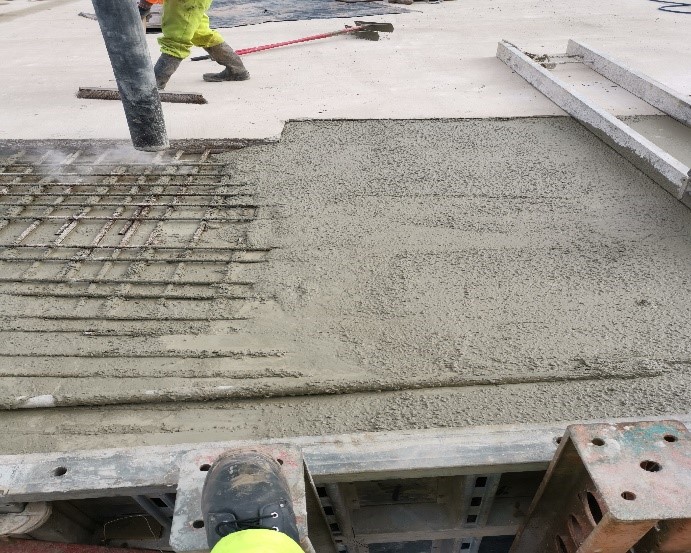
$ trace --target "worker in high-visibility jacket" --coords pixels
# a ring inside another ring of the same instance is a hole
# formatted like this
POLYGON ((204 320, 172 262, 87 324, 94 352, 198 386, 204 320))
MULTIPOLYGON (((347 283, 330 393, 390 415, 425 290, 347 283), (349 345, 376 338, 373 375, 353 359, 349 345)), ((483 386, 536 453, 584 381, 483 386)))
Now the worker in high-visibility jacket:
POLYGON ((207 12, 213 0, 138 0, 138 7, 143 20, 145 21, 154 3, 163 4, 162 35, 158 40, 162 53, 154 67, 158 89, 164 89, 170 78, 180 65, 181 61, 189 56, 192 46, 203 47, 208 53, 210 58, 225 67, 221 72, 204 74, 203 79, 208 82, 239 81, 247 80, 250 76, 241 59, 225 41, 221 34, 210 28, 207 12))
POLYGON ((212 553, 305 553, 298 543, 300 539, 288 483, 278 462, 268 455, 252 451, 245 451, 223 456, 210 467, 202 490, 201 507, 204 521, 196 521, 195 527, 205 527, 208 545, 212 553))

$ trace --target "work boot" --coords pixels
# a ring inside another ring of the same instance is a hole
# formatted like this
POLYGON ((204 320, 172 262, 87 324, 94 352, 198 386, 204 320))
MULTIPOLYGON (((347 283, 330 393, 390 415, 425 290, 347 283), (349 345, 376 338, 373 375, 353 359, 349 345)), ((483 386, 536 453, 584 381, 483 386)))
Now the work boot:
POLYGON ((163 90, 173 74, 179 66, 182 60, 173 56, 163 53, 162 52, 154 67, 154 71, 158 90, 163 90))
POLYGON ((241 59, 226 42, 220 44, 206 49, 211 59, 221 65, 226 66, 224 70, 218 73, 207 73, 203 75, 203 79, 208 82, 237 81, 249 80, 250 76, 241 59))
POLYGON ((288 484, 277 462, 267 455, 251 451, 231 453, 218 459, 209 470, 202 492, 202 510, 207 536, 208 544, 211 549, 222 538, 234 532, 251 529, 268 529, 284 533, 299 544, 299 535, 288 484))

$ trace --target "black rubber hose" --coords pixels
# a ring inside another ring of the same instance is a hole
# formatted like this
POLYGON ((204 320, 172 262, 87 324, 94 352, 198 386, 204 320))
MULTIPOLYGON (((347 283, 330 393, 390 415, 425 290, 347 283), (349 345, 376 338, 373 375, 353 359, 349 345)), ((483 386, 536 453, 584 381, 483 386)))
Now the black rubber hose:
POLYGON ((139 12, 134 2, 119 0, 92 0, 120 94, 133 145, 136 149, 146 151, 168 150, 169 146, 162 109, 151 60, 139 12))
POLYGON ((691 14, 691 3, 681 2, 672 2, 669 0, 650 0, 657 3, 664 4, 658 8, 660 11, 664 11, 669 13, 686 14, 691 14))

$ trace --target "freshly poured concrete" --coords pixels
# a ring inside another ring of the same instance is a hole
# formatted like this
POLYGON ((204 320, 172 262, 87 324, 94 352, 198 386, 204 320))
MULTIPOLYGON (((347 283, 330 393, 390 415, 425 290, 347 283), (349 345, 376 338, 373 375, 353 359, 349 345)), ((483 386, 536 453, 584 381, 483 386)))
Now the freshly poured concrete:
MULTIPOLYGON (((249 320, 235 328, 202 325, 199 333, 147 336, 146 329, 132 329, 133 340, 42 334, 4 336, 5 351, 56 354, 33 366, 4 362, 0 397, 13 408, 30 396, 35 407, 59 403, 97 406, 3 411, 0 418, 2 453, 360 431, 687 413, 691 402, 690 347, 691 212, 569 118, 459 121, 411 121, 407 119, 515 117, 564 115, 559 109, 495 58, 496 42, 505 37, 531 53, 564 53, 568 37, 583 40, 683 93, 691 93, 687 17, 657 11, 654 3, 638 0, 621 5, 595 1, 459 0, 440 4, 415 3, 416 13, 380 18, 394 23, 397 31, 376 43, 342 37, 247 57, 252 80, 242 83, 210 84, 199 79, 214 64, 185 62, 168 88, 203 92, 210 102, 207 106, 164 105, 171 138, 278 138, 287 119, 406 119, 401 121, 297 123, 287 126, 282 143, 227 153, 235 183, 251 185, 268 208, 251 235, 256 245, 282 246, 246 276, 259 282, 260 301, 248 307, 249 320), (183 363, 122 362, 97 356, 107 348, 109 352, 197 351, 183 363), (206 351, 271 353, 226 364, 200 359, 206 351), (76 349, 81 355, 79 362, 59 357, 76 349), (144 404, 99 406, 129 399, 144 404), (306 394, 264 399, 265 394, 306 394)), ((13 1, 0 6, 0 139, 126 139, 128 134, 118 102, 77 100, 78 86, 115 86, 97 24, 76 14, 93 8, 88 0, 13 1)), ((239 48, 341 28, 347 20, 323 20, 262 25, 223 31, 230 43, 239 48)), ((575 65, 557 67, 563 79, 581 83, 607 109, 620 116, 654 115, 658 111, 575 65)), ((631 125, 647 134, 660 135, 660 118, 640 118, 631 125)), ((148 36, 153 57, 158 54, 154 36, 148 36)), ((681 160, 686 150, 672 139, 681 160)))
MULTIPOLYGON (((231 337, 226 332, 152 337, 148 347, 229 351, 241 347, 280 353, 280 364, 294 373, 253 381, 254 400, 154 405, 179 393, 202 399, 233 397, 236 379, 208 373, 181 382, 169 369, 157 378, 146 365, 92 358, 96 373, 77 378, 6 378, 3 392, 77 398, 97 404, 110 396, 159 389, 168 393, 150 396, 150 405, 4 412, 0 420, 4 452, 103 446, 102 433, 113 434, 113 445, 410 428, 685 413, 691 403, 691 346, 687 338, 691 329, 691 212, 574 121, 559 117, 515 120, 319 122, 290 123, 280 144, 248 148, 225 154, 233 183, 256 187, 259 201, 272 204, 250 234, 252 245, 275 245, 268 264, 255 265, 244 276, 256 280, 262 301, 246 311, 247 319, 231 337), (301 397, 261 399, 263 391, 280 392, 282 388, 301 397)), ((51 341, 56 353, 73 347, 65 339, 51 341)), ((48 346, 51 337, 34 335, 33 341, 48 346)))
MULTIPOLYGON (((561 114, 560 110, 494 57, 498 40, 506 38, 533 53, 564 53, 568 37, 586 41, 685 94, 691 92, 687 17, 658 11, 654 2, 635 0, 623 4, 586 0, 559 0, 546 4, 541 0, 461 0, 439 4, 415 3, 415 13, 378 18, 395 23, 396 31, 376 43, 342 37, 251 55, 245 59, 253 79, 242 83, 203 83, 199 75, 215 66, 211 62, 184 63, 167 88, 202 92, 209 99, 209 105, 164 105, 171 138, 278 138, 285 120, 300 118, 354 118, 358 119, 533 116, 561 114)), ((48 0, 21 10, 16 0, 0 7, 0 49, 4 56, 0 68, 0 139, 93 138, 128 138, 123 113, 119 103, 75 98, 78 86, 115 86, 97 22, 77 16, 79 11, 93 11, 89 0, 48 0)), ((343 27, 347 20, 319 20, 259 25, 222 31, 230 43, 238 48, 280 41, 343 27)), ((623 115, 657 114, 656 110, 620 91, 602 93, 603 106, 623 115)), ((148 36, 153 57, 159 55, 154 36, 148 36)))

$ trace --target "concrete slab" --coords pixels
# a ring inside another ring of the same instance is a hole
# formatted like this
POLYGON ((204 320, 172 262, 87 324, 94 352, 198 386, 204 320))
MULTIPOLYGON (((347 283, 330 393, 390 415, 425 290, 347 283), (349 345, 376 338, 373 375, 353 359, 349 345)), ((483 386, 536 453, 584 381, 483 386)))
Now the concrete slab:
MULTIPOLYGON (((568 38, 582 39, 685 94, 691 92, 686 18, 656 11, 654 3, 639 1, 621 8, 592 0, 545 2, 534 0, 460 0, 439 5, 415 4, 416 13, 382 18, 395 24, 397 31, 379 44, 342 38, 248 57, 252 81, 217 86, 198 79, 212 64, 185 63, 173 81, 176 89, 202 91, 211 103, 206 106, 165 106, 171 138, 278 138, 288 118, 445 119, 440 121, 320 122, 289 125, 282 144, 228 153, 228 179, 274 207, 252 230, 252 244, 281 245, 268 263, 232 275, 257 279, 260 301, 246 305, 237 325, 213 322, 206 311, 190 325, 171 322, 156 328, 105 320, 96 332, 49 318, 75 314, 65 303, 53 303, 49 314, 34 299, 44 292, 30 285, 19 302, 36 316, 19 327, 3 326, 2 399, 8 403, 32 396, 34 409, 2 413, 3 453, 124 445, 625 416, 667 415, 687 411, 691 403, 688 347, 691 226, 688 211, 569 118, 504 121, 448 121, 448 117, 518 117, 564 114, 494 57, 497 41, 507 37, 533 53, 561 53, 568 38), (255 382, 253 400, 234 397, 238 376, 255 382), (261 398, 270 387, 302 396, 261 398), (98 405, 127 398, 149 401, 141 405, 98 405), (89 408, 48 408, 59 400, 89 408), (153 402, 197 398, 216 402, 153 402)), ((76 100, 77 87, 114 85, 96 22, 76 16, 92 9, 88 0, 15 1, 0 6, 0 83, 0 139, 126 139, 127 133, 119 104, 76 100)), ((344 20, 264 24, 225 33, 236 48, 281 40, 343 26, 344 20)), ((600 81, 587 88, 618 116, 639 116, 637 127, 660 135, 655 110, 600 81)), ((137 314, 137 307, 103 297, 104 307, 137 314)), ((215 226, 216 238, 232 242, 239 236, 215 226)), ((163 240, 183 240, 185 229, 165 233, 163 240)), ((1 309, 18 312, 9 301, 0 302, 1 309)), ((75 290, 55 289, 50 292, 69 296, 75 290)))
MULTIPOLYGON (((686 67, 689 51, 685 16, 659 12, 653 3, 638 0, 623 7, 591 0, 576 2, 561 0, 548 4, 535 0, 462 0, 439 4, 415 3, 415 13, 380 18, 394 23, 397 31, 376 43, 342 37, 254 55, 246 60, 253 77, 249 82, 220 84, 202 82, 199 74, 214 66, 209 62, 184 63, 168 88, 201 91, 211 102, 205 106, 165 105, 170 138, 277 138, 286 120, 305 118, 353 118, 357 119, 538 116, 563 114, 557 107, 494 58, 497 42, 506 37, 533 53, 563 53, 568 38, 578 38, 614 56, 684 94, 691 93, 691 76, 686 67)), ((96 22, 77 16, 77 12, 92 10, 88 0, 50 0, 10 13, 7 6, 0 6, 0 47, 2 51, 0 133, 1 139, 62 138, 128 138, 121 106, 112 102, 75 99, 78 86, 113 86, 113 79, 96 22)), ((238 48, 293 38, 342 27, 345 20, 320 20, 257 25, 224 31, 229 42, 238 48)), ((606 93, 603 107, 623 115, 647 115, 657 111, 636 100, 606 93)), ((148 36, 152 55, 158 55, 154 36, 148 36)))
MULTIPOLYGON (((225 185, 238 191, 253 190, 254 203, 267 206, 240 236, 252 248, 272 247, 264 263, 246 264, 229 273, 234 283, 253 282, 252 294, 235 304, 193 305, 194 309, 158 297, 144 285, 160 268, 143 258, 105 274, 143 282, 141 286, 114 289, 110 296, 80 301, 77 282, 49 289, 23 285, 6 289, 1 305, 8 315, 20 305, 23 320, 7 320, 2 329, 6 342, 0 391, 4 404, 33 395, 33 406, 147 402, 130 421, 134 432, 160 432, 160 410, 150 404, 176 400, 174 424, 182 424, 182 401, 254 398, 254 402, 240 402, 248 417, 231 423, 244 433, 339 431, 328 425, 370 425, 369 429, 441 426, 468 419, 485 424, 517 419, 526 422, 607 416, 667 415, 688 410, 689 396, 691 224, 689 211, 572 119, 557 117, 510 120, 319 122, 290 124, 280 144, 241 149, 218 158, 229 165, 225 185), (266 396, 292 395, 298 417, 263 418, 264 405, 287 405, 285 398, 266 403, 266 396), (152 328, 116 318, 161 312, 179 318, 152 328), (101 317, 93 321, 59 321, 93 313, 101 317), (127 294, 146 290, 152 295, 127 301, 127 294), (321 420, 330 408, 337 421, 321 420)), ((214 224, 205 239, 230 246, 239 239, 232 225, 214 224)), ((86 410, 63 421, 70 434, 91 433, 86 410)), ((228 432, 227 412, 211 407, 208 422, 188 421, 204 433, 215 420, 228 432)), ((56 412, 2 416, 41 429, 41 416, 57 422, 56 412)), ((68 268, 70 275, 104 274, 102 264, 95 261, 68 268)), ((185 242, 186 226, 157 235, 163 243, 185 242)), ((210 264, 205 273, 209 282, 226 274, 210 264)), ((124 411, 108 411, 117 426, 124 424, 124 411)), ((6 270, 25 275, 17 258, 6 270)), ((35 263, 28 274, 41 278, 43 269, 35 263)), ((5 238, 21 229, 17 226, 2 231, 5 238)), ((186 281, 193 273, 175 272, 186 281)))

